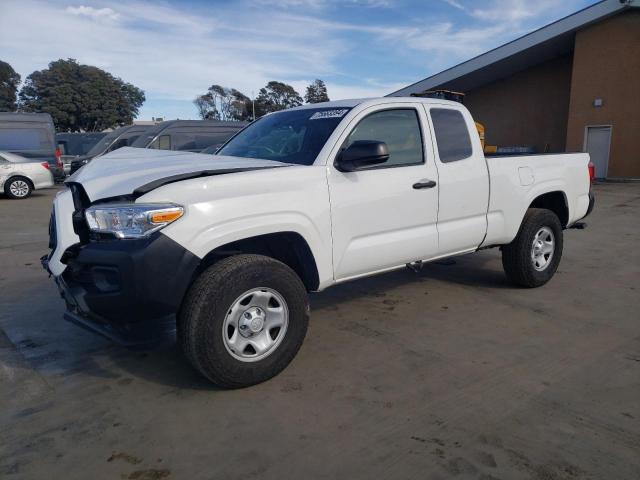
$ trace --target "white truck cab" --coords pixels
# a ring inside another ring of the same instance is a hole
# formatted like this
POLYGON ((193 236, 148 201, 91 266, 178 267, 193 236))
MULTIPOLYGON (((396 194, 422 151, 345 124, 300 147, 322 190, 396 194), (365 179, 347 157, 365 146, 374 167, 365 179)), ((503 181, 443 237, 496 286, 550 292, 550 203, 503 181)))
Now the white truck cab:
POLYGON ((217 385, 233 388, 256 384, 276 375, 293 359, 304 339, 308 321, 307 291, 319 291, 338 283, 408 265, 473 252, 483 248, 501 247, 506 275, 520 286, 535 287, 545 284, 555 274, 562 252, 562 230, 579 224, 593 206, 588 155, 582 153, 485 158, 471 115, 463 105, 443 100, 416 98, 381 98, 312 104, 264 116, 232 137, 215 156, 123 148, 93 161, 67 180, 68 189, 56 196, 50 229, 52 252, 42 261, 55 278, 68 307, 65 317, 124 343, 146 339, 159 325, 177 327, 178 339, 193 366, 217 385))

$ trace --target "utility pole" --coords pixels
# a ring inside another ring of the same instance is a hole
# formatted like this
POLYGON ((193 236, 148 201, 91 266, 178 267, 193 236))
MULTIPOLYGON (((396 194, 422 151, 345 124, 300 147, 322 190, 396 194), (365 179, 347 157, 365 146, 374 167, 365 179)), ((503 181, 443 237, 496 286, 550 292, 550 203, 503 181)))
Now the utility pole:
POLYGON ((255 121, 255 98, 254 91, 252 91, 252 121, 255 121))

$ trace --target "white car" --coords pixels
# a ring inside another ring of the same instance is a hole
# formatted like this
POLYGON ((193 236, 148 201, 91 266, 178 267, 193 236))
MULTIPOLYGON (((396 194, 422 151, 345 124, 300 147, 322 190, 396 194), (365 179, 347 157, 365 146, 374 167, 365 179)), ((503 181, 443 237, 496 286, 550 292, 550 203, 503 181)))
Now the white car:
POLYGON ((69 188, 56 197, 50 230, 52 251, 42 263, 53 274, 67 305, 66 318, 122 342, 140 341, 160 326, 177 325, 178 340, 192 365, 217 385, 232 388, 260 383, 282 371, 295 356, 305 337, 309 313, 307 293, 406 265, 416 270, 425 262, 500 246, 506 275, 517 285, 537 288, 552 279, 562 256, 564 229, 585 226, 579 222, 593 207, 588 154, 579 153, 485 158, 472 117, 462 104, 436 99, 384 98, 314 104, 270 114, 249 125, 224 145, 216 156, 177 152, 123 148, 95 160, 66 181, 69 188))
POLYGON ((13 199, 23 199, 29 197, 33 190, 54 187, 54 178, 47 162, 34 161, 16 154, 0 151, 0 191, 4 191, 5 195, 13 199))

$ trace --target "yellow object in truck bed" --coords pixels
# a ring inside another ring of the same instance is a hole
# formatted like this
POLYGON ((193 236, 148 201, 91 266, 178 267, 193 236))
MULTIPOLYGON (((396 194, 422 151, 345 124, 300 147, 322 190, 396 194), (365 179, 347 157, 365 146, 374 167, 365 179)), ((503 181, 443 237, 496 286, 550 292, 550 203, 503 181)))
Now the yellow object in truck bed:
POLYGON ((484 125, 478 122, 475 122, 476 129, 479 135, 481 143, 481 145, 484 151, 485 145, 485 129, 484 125))

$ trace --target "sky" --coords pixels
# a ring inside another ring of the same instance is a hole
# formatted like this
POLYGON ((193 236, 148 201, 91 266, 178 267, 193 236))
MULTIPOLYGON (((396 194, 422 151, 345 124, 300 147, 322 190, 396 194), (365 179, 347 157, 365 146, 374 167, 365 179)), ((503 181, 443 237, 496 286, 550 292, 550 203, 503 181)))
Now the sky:
POLYGON ((49 62, 61 58, 75 58, 81 63, 97 66, 144 90, 147 98, 138 115, 138 119, 165 118, 198 118, 192 100, 213 84, 236 88, 251 97, 271 79, 291 83, 302 96, 307 85, 318 77, 326 82, 331 99, 382 96, 469 59, 592 4, 594 0, 342 0, 146 1, 142 0, 120 1, 0 0, 0 59, 10 63, 23 79, 35 70, 45 69, 49 62))

